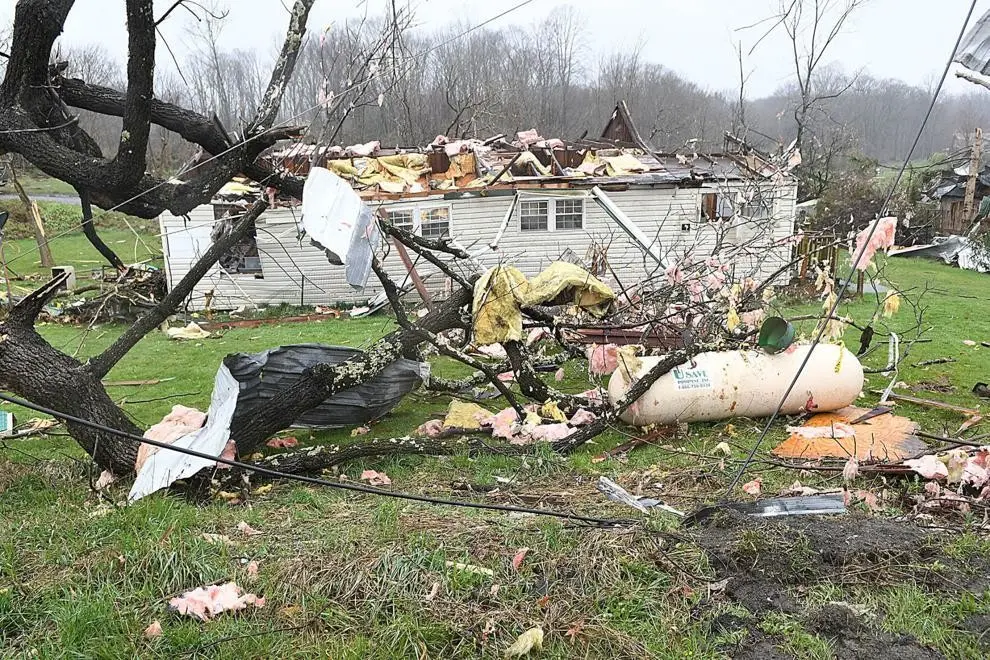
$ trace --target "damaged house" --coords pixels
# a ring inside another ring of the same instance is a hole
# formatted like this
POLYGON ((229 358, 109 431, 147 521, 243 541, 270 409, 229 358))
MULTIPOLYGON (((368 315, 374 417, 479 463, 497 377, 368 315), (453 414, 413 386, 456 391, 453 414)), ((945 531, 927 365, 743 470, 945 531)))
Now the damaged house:
MULTIPOLYGON (((658 153, 640 136, 624 104, 620 102, 599 139, 568 141, 542 138, 535 130, 518 133, 512 141, 501 135, 486 140, 438 138, 425 149, 386 148, 376 142, 344 148, 292 143, 266 155, 284 169, 305 176, 314 163, 345 179, 373 209, 384 208, 391 221, 425 237, 448 238, 471 254, 479 267, 510 263, 532 276, 557 259, 578 263, 619 290, 631 289, 663 276, 666 267, 685 258, 702 261, 718 248, 720 255, 735 250, 736 277, 767 278, 782 269, 784 279, 792 253, 797 185, 792 175, 728 135, 725 154, 658 153)), ((246 305, 286 304, 307 305, 363 304, 381 292, 374 277, 363 290, 347 284, 342 268, 329 266, 325 255, 302 232, 301 208, 295 201, 281 200, 256 221, 254 233, 223 257, 199 283, 188 302, 189 309, 233 309, 246 305)), ((233 181, 220 191, 211 204, 200 206, 183 218, 165 214, 160 220, 169 286, 179 281, 227 224, 225 219, 240 212, 250 200, 266 192, 250 181, 233 181)), ((395 280, 412 291, 414 279, 422 279, 425 298, 450 287, 443 273, 390 244, 383 263, 395 280)))
POLYGON ((931 183, 927 192, 928 196, 939 202, 940 211, 938 226, 934 228, 937 235, 960 235, 968 232, 974 219, 980 219, 987 216, 990 211, 990 201, 985 203, 980 200, 987 200, 990 195, 990 166, 985 166, 978 172, 974 182, 974 204, 972 211, 976 217, 966 217, 966 188, 969 177, 969 164, 941 172, 938 178, 931 183))

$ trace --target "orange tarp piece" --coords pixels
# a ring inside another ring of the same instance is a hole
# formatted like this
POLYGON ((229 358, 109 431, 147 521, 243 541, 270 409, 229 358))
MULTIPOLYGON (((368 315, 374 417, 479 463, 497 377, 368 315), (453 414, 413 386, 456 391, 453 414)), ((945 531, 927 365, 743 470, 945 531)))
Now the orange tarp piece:
MULTIPOLYGON (((851 426, 856 436, 844 437, 806 437, 796 432, 772 451, 774 455, 784 458, 814 459, 823 457, 848 458, 854 455, 861 460, 872 459, 876 460, 899 461, 917 454, 928 447, 915 434, 919 425, 908 418, 887 413, 851 426)), ((816 414, 805 423, 803 427, 828 427, 839 423, 847 425, 852 421, 869 412, 868 409, 850 406, 837 411, 816 414)))

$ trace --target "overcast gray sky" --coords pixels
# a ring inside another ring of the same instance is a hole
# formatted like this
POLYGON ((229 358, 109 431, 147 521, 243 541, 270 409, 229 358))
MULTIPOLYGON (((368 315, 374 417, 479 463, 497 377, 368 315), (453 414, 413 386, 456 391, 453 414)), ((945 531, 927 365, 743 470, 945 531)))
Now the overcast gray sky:
MULTIPOLYGON (((558 5, 571 4, 586 20, 587 61, 594 62, 600 54, 628 49, 641 40, 645 58, 664 65, 704 87, 714 90, 731 90, 737 86, 738 74, 733 42, 753 43, 760 29, 741 31, 737 29, 772 15, 778 0, 537 0, 497 21, 492 26, 527 25, 540 19, 558 5)), ((913 84, 927 85, 940 72, 971 0, 873 0, 856 13, 828 58, 853 71, 863 68, 876 77, 897 78, 913 84)), ((266 52, 273 52, 287 23, 286 0, 218 0, 230 9, 222 41, 225 46, 247 48, 253 43, 266 52)), ((62 37, 65 44, 101 43, 123 62, 127 50, 123 0, 77 0, 62 37)), ((419 24, 428 27, 457 21, 475 25, 517 4, 518 0, 413 0, 419 24)), ((770 93, 792 75, 787 41, 782 33, 763 42, 745 64, 751 72, 747 90, 750 98, 770 93)), ((362 0, 318 0, 309 21, 311 31, 364 12, 362 0)), ((187 19, 178 11, 163 29, 173 48, 182 52, 187 19)), ((0 0, 0 24, 12 24, 15 0, 0 0)), ((972 90, 972 85, 951 79, 946 91, 972 90)), ((990 8, 990 0, 979 0, 973 21, 990 8)), ((373 13, 385 5, 387 0, 366 0, 373 13)), ((155 0, 158 15, 174 0, 155 0)), ((160 53, 160 66, 171 66, 166 57, 163 61, 160 53)))

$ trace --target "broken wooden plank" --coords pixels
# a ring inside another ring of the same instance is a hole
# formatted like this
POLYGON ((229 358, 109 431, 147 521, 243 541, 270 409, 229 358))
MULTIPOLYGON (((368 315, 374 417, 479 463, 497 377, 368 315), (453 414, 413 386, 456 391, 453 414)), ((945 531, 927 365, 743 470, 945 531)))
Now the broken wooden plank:
POLYGON ((433 311, 434 305, 432 296, 425 285, 403 244, 398 238, 393 237, 392 242, 410 277, 418 293, 425 304, 428 310, 433 311))

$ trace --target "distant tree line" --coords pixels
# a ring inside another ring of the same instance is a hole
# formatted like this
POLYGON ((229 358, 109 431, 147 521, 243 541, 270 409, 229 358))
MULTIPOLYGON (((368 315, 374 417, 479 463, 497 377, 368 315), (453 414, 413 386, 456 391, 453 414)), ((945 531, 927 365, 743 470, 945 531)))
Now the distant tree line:
MULTIPOLYGON (((674 150, 693 140, 695 150, 721 150, 725 130, 741 133, 752 143, 770 150, 786 145, 796 136, 795 109, 801 98, 796 82, 768 96, 739 103, 739 90, 716 92, 681 77, 663 64, 645 60, 641 44, 625 44, 614 52, 597 57, 586 48, 589 27, 572 7, 560 7, 530 27, 489 28, 471 31, 468 25, 455 24, 433 31, 409 28, 410 20, 395 25, 400 37, 386 44, 379 42, 383 24, 396 17, 372 19, 335 26, 323 33, 311 26, 280 115, 288 123, 324 126, 322 138, 342 145, 379 139, 386 146, 423 145, 439 134, 482 137, 534 128, 547 137, 597 137, 618 100, 626 100, 643 136, 659 149, 674 150), (367 57, 381 47, 389 50, 372 77, 367 77, 367 57)), ((930 100, 931 89, 824 66, 814 72, 817 93, 823 98, 807 121, 815 127, 813 140, 803 142, 806 150, 861 154, 883 163, 904 157, 930 100)), ((175 52, 176 67, 158 67, 155 90, 159 98, 216 115, 228 131, 237 132, 261 99, 273 56, 254 43, 229 51, 217 46, 224 27, 222 18, 206 16, 175 52)), ((942 97, 919 146, 918 156, 957 150, 975 126, 990 125, 990 104, 985 90, 975 88, 971 93, 942 97)), ((119 87, 125 83, 123 64, 113 60, 100 45, 64 50, 59 56, 68 62, 68 74, 96 84, 119 87)), ((161 173, 173 170, 191 157, 188 144, 156 126, 149 146, 151 166, 161 173)), ((111 155, 119 138, 120 120, 82 112, 82 124, 111 155)))

